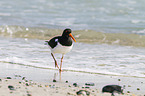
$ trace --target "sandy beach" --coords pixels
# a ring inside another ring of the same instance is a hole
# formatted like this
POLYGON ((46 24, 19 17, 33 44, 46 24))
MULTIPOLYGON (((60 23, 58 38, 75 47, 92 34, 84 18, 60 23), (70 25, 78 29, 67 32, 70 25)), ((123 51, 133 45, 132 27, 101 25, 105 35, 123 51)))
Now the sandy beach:
POLYGON ((52 70, 36 68, 26 66, 22 66, 13 64, 0 64, 1 75, 0 76, 0 96, 111 96, 111 94, 109 93, 102 93, 101 91, 104 85, 114 84, 119 85, 123 87, 124 86, 125 87, 123 93, 125 94, 119 94, 115 93, 115 96, 144 96, 144 85, 145 85, 142 78, 126 77, 112 76, 108 76, 96 74, 81 73, 77 72, 73 72, 65 71, 60 74, 59 74, 58 70, 52 70), (85 91, 89 92, 90 95, 77 95, 76 93, 81 90, 85 90, 85 91), (94 86, 90 86, 84 84, 86 83, 91 83, 89 82, 94 83, 94 86), (75 83, 78 86, 74 86, 75 83))
MULTIPOLYGON (((51 83, 34 82, 31 80, 27 80, 27 79, 23 77, 22 80, 18 79, 12 79, 9 77, 4 78, 6 79, 1 79, 0 84, 1 89, 0 87, 1 92, 0 90, 1 95, 0 96, 110 96, 110 93, 104 93, 104 94, 99 91, 101 90, 94 88, 84 88, 77 86, 75 86, 71 84, 63 83, 59 83, 55 82, 51 83), (77 95, 77 92, 81 90, 86 91, 90 93, 87 95, 77 95)), ((130 93, 125 93, 123 96, 137 96, 137 95, 130 93)), ((122 96, 122 95, 115 94, 117 95, 115 96, 122 96)))

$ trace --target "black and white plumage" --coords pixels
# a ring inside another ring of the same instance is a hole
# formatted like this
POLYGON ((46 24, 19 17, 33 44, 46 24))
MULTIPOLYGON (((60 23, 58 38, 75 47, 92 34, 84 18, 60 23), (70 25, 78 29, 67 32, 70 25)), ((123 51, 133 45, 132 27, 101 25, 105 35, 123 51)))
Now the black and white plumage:
POLYGON ((72 38, 76 43, 76 41, 72 35, 71 33, 71 29, 65 29, 62 34, 61 36, 57 36, 53 38, 48 41, 45 41, 49 46, 51 50, 51 54, 55 62, 55 67, 57 67, 61 72, 62 70, 61 71, 62 63, 62 62, 64 54, 68 53, 72 48, 73 47, 73 43, 72 38), (54 53, 58 53, 62 54, 61 62, 60 67, 60 69, 55 58, 53 54, 56 54, 54 53))

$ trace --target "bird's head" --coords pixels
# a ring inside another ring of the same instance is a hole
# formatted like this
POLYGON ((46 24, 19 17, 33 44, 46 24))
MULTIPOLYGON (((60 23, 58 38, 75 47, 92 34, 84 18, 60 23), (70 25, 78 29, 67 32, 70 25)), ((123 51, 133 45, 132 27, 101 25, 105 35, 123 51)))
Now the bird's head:
POLYGON ((76 42, 75 38, 72 36, 71 31, 72 33, 71 29, 65 29, 63 32, 62 36, 66 37, 70 37, 76 42))

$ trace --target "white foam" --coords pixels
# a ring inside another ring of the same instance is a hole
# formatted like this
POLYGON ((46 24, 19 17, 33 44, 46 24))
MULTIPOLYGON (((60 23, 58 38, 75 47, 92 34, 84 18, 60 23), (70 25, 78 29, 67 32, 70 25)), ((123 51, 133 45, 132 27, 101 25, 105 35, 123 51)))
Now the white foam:
POLYGON ((132 20, 131 22, 135 24, 142 22, 139 20, 132 20))
POLYGON ((11 16, 11 14, 9 13, 0 13, 0 16, 11 16))

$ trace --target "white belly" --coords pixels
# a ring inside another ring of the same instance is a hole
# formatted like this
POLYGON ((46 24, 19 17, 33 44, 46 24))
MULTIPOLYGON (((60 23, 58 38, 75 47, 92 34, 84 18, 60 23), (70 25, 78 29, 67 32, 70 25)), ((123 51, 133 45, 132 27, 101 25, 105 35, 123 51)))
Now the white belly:
POLYGON ((70 46, 62 46, 58 41, 58 45, 54 48, 52 49, 51 47, 51 52, 54 53, 58 53, 65 54, 69 52, 70 52, 71 48, 72 50, 73 44, 70 46))

